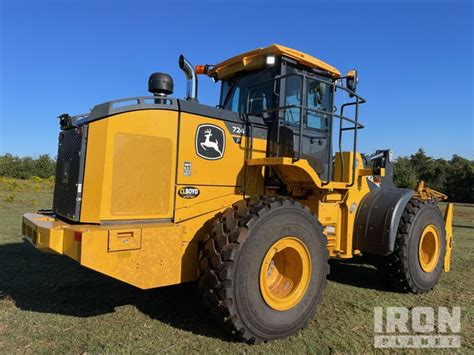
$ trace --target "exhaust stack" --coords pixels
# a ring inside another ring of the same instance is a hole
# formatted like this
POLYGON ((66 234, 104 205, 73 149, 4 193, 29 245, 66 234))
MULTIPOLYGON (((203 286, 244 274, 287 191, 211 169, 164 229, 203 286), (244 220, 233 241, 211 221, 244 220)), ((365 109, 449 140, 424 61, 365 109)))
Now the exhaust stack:
POLYGON ((197 80, 197 76, 193 66, 183 55, 180 55, 179 60, 179 67, 184 73, 187 80, 186 100, 198 102, 197 97, 197 87, 198 85, 197 80))

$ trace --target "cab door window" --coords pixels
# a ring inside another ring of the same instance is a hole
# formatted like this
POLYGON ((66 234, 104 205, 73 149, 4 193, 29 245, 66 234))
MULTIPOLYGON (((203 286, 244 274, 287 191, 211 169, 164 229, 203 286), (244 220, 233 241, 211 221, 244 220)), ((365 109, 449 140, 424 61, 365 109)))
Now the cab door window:
POLYGON ((329 130, 329 114, 325 114, 322 112, 331 112, 331 101, 332 89, 331 85, 313 78, 308 78, 307 81, 306 100, 308 108, 306 116, 306 127, 310 129, 326 132, 329 130))
MULTIPOLYGON (((291 75, 286 78, 285 83, 285 101, 284 106, 287 107, 293 105, 302 106, 302 97, 301 93, 302 87, 302 77, 297 75, 291 75)), ((292 107, 285 109, 285 121, 287 125, 294 126, 300 126, 300 107, 292 107)))

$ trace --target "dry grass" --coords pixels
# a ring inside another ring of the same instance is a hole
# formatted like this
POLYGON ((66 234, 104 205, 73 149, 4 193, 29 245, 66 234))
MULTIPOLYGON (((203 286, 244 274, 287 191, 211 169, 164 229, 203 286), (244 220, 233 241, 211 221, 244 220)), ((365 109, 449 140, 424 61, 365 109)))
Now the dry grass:
POLYGON ((147 291, 142 291, 84 268, 64 257, 41 253, 20 240, 21 214, 35 209, 31 206, 47 207, 51 205, 52 183, 43 181, 13 181, 4 178, 0 183, 0 300, 0 353, 19 352, 23 353, 42 352, 102 353, 107 352, 176 352, 274 353, 305 352, 373 352, 373 307, 378 306, 462 306, 462 331, 463 341, 460 353, 474 352, 473 308, 474 282, 472 267, 474 260, 474 205, 458 205, 455 209, 455 246, 451 272, 444 275, 434 291, 424 295, 400 294, 385 288, 378 278, 373 267, 356 262, 334 262, 324 300, 308 327, 297 336, 254 347, 230 341, 226 333, 200 312, 199 302, 194 285, 182 285, 147 291))

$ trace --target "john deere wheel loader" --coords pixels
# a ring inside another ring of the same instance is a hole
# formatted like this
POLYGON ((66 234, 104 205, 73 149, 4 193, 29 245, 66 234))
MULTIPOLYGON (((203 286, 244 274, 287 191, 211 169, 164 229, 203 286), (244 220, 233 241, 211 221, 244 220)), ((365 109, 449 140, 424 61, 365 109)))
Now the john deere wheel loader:
POLYGON ((172 98, 173 79, 165 73, 153 73, 149 79, 149 90, 154 96, 120 99, 96 105, 89 113, 77 116, 61 115, 53 209, 24 214, 22 234, 40 250, 68 256, 86 267, 140 288, 147 289, 193 281, 198 281, 204 303, 219 322, 238 339, 252 343, 272 340, 293 334, 306 325, 321 300, 329 269, 328 258, 347 259, 359 254, 377 258, 386 278, 400 290, 418 293, 430 291, 450 265, 453 205, 448 204, 444 218, 435 203, 446 197, 420 183, 415 191, 395 187, 392 180, 392 159, 390 150, 379 150, 370 156, 357 153, 357 134, 363 127, 358 118, 359 106, 366 101, 356 93, 357 73, 352 69, 345 77, 335 68, 314 57, 280 45, 269 45, 234 57, 215 65, 192 66, 182 55, 178 62, 188 81, 186 99, 172 98), (221 83, 220 103, 217 107, 199 104, 197 96, 197 74, 206 75, 221 83), (352 151, 341 150, 344 133, 348 133, 352 151))

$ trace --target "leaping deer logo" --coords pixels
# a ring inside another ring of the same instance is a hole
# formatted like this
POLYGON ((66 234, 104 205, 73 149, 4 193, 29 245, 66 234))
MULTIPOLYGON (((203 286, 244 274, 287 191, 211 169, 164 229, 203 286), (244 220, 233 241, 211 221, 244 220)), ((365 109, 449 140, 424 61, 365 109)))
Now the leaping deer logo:
POLYGON ((212 136, 212 132, 211 129, 207 129, 204 131, 205 141, 200 143, 201 147, 205 150, 207 150, 207 148, 211 148, 218 152, 220 156, 222 153, 220 149, 219 148, 219 144, 217 138, 215 141, 211 141, 210 138, 212 136))
POLYGON ((218 126, 211 124, 202 124, 197 127, 195 138, 195 144, 196 154, 200 157, 207 160, 219 160, 224 156, 226 143, 226 135, 224 129, 218 126))

